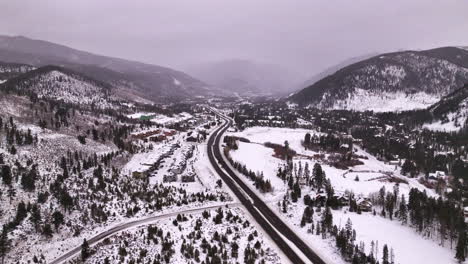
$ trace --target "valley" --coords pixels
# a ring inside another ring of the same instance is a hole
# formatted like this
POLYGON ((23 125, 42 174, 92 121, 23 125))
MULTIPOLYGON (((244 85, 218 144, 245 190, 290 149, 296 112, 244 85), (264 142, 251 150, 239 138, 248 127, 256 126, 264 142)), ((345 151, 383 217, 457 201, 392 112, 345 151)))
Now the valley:
POLYGON ((211 85, 173 69, 87 53, 49 42, 20 37, 0 37, 0 127, 0 255, 2 263, 243 263, 384 264, 409 263, 465 263, 467 244, 466 230, 468 201, 468 132, 467 127, 468 67, 466 50, 454 47, 387 53, 352 61, 305 88, 284 97, 294 85, 274 81, 279 87, 269 85, 267 72, 258 80, 256 67, 237 67, 224 75, 236 75, 246 86, 213 77, 227 65, 212 73, 213 65, 199 72, 212 76, 211 85))

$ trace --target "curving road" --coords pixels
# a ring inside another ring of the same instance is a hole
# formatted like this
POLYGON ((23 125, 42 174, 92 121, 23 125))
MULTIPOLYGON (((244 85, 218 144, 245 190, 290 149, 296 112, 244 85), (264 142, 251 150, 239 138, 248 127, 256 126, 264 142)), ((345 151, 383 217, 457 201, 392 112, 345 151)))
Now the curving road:
POLYGON ((264 201, 257 196, 232 170, 227 164, 221 155, 220 142, 223 134, 234 121, 214 110, 213 110, 218 116, 224 120, 224 124, 219 128, 213 132, 208 141, 208 157, 213 166, 216 171, 249 212, 275 242, 288 258, 295 264, 305 263, 303 259, 294 251, 283 237, 292 242, 313 264, 325 264, 325 261, 316 253, 287 225, 266 205, 264 201))
MULTIPOLYGON (((176 216, 179 214, 187 214, 192 213, 201 212, 205 210, 215 209, 226 206, 231 205, 237 206, 237 203, 227 203, 223 205, 210 206, 202 207, 191 209, 187 209, 160 215, 152 216, 129 222, 124 223, 111 228, 88 239, 87 240, 90 246, 95 244, 119 232, 142 225, 146 225, 161 219, 176 216)), ((70 259, 81 251, 81 245, 74 248, 61 256, 50 262, 50 264, 58 264, 70 259)))

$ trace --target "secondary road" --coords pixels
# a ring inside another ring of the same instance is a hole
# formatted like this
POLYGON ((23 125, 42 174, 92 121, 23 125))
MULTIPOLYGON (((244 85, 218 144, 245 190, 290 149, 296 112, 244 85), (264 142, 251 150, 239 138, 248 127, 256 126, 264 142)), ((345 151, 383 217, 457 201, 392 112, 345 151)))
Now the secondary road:
POLYGON ((228 165, 221 154, 220 143, 223 133, 232 125, 233 121, 227 117, 214 110, 219 117, 224 120, 224 124, 219 128, 213 132, 208 141, 208 156, 211 163, 215 170, 249 212, 274 241, 277 245, 291 261, 295 264, 305 263, 303 259, 295 252, 284 238, 292 242, 313 264, 325 264, 325 261, 307 245, 307 244, 267 206, 264 201, 257 196, 255 192, 250 189, 232 170, 228 165))
MULTIPOLYGON (((151 224, 151 223, 165 218, 177 216, 179 214, 187 214, 201 212, 205 210, 217 209, 217 208, 231 205, 232 206, 237 206, 239 203, 227 203, 222 205, 200 207, 192 209, 187 209, 159 215, 151 216, 140 219, 133 221, 124 223, 111 228, 88 239, 87 240, 90 246, 95 244, 119 232, 132 228, 143 225, 151 224)), ((67 252, 61 256, 49 263, 52 264, 56 264, 61 263, 71 258, 77 254, 81 251, 81 245, 67 252)))

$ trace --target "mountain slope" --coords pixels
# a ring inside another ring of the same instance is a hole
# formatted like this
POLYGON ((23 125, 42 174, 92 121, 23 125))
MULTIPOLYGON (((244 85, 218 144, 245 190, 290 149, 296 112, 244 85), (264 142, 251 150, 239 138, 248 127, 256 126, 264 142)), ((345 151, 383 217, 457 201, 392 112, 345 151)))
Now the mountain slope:
POLYGON ((248 60, 234 59, 207 63, 188 67, 186 71, 192 75, 212 85, 221 89, 226 92, 235 93, 242 95, 261 95, 286 94, 290 92, 298 82, 304 78, 301 74, 288 70, 278 65, 274 65, 270 64, 253 62, 248 60))
POLYGON ((379 54, 376 53, 372 53, 364 55, 350 58, 345 60, 322 71, 317 74, 314 75, 308 79, 304 82, 301 83, 297 89, 299 91, 306 87, 313 85, 313 84, 322 79, 337 72, 339 70, 345 67, 358 62, 375 56, 379 54))
POLYGON ((57 66, 45 66, 40 68, 36 69, 10 79, 0 85, 0 89, 9 92, 14 92, 23 95, 32 95, 40 98, 49 99, 82 106, 94 106, 102 109, 111 107, 112 102, 118 99, 114 94, 110 85, 99 81, 94 80, 85 76, 57 66))
POLYGON ((427 109, 432 113, 433 118, 433 122, 429 124, 425 124, 424 127, 432 130, 447 131, 458 131, 463 127, 467 127, 468 115, 468 85, 465 86, 451 93, 435 104, 427 109))
POLYGON ((468 82, 468 51, 458 48, 449 47, 424 51, 408 51, 385 54, 361 61, 346 67, 289 97, 290 101, 304 105, 311 105, 323 108, 340 109, 387 111, 418 109, 426 108, 437 102, 443 97, 468 82))
POLYGON ((55 65, 62 66, 87 75, 93 78, 107 82, 117 87, 121 87, 128 89, 135 90, 147 98, 160 101, 162 97, 187 97, 217 93, 210 90, 208 86, 202 82, 182 72, 159 66, 132 61, 92 54, 49 42, 21 37, 0 36, 0 60, 5 61, 28 64, 38 67, 48 65, 55 65))

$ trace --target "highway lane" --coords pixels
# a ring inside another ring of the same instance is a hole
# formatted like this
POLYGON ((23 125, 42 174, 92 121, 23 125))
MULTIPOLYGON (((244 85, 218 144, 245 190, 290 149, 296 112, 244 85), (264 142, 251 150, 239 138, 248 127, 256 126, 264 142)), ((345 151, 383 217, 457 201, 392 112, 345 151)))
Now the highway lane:
POLYGON ((313 264, 325 264, 325 261, 317 254, 287 225, 265 204, 263 200, 258 197, 231 169, 221 155, 220 145, 220 141, 224 132, 232 125, 233 121, 229 118, 214 110, 217 115, 223 119, 225 123, 219 128, 213 132, 208 141, 208 156, 213 166, 216 171, 238 198, 239 200, 260 225, 264 229, 291 261, 293 263, 305 263, 290 246, 278 233, 279 232, 287 239, 293 243, 313 264))
MULTIPOLYGON (((209 210, 227 206, 238 206, 238 203, 225 203, 227 204, 220 205, 208 206, 190 209, 181 210, 169 213, 147 217, 133 221, 124 223, 111 228, 92 237, 87 240, 90 246, 95 244, 119 232, 132 228, 139 226, 150 224, 154 222, 165 218, 177 216, 179 214, 187 214, 201 212, 205 210, 209 210)), ((81 251, 81 245, 72 249, 61 256, 50 262, 50 264, 58 264, 70 259, 81 251)))

